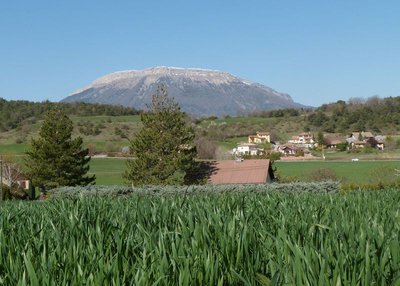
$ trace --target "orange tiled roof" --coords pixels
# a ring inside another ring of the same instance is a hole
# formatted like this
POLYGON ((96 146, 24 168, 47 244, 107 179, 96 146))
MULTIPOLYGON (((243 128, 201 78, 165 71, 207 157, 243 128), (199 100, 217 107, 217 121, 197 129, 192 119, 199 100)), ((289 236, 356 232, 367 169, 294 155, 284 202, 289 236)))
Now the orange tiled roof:
POLYGON ((250 159, 241 161, 229 160, 217 161, 215 165, 215 170, 211 175, 209 180, 211 184, 262 184, 267 182, 270 165, 270 160, 265 159, 265 160, 250 159))

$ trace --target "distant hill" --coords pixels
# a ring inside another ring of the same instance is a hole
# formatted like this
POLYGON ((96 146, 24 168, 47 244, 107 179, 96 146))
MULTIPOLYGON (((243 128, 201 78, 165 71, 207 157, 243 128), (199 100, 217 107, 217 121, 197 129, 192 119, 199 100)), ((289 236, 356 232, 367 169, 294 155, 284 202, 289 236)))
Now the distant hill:
POLYGON ((371 131, 377 134, 381 133, 392 134, 397 134, 400 130, 400 97, 388 97, 386 98, 373 97, 366 99, 351 99, 347 102, 340 100, 335 103, 325 104, 316 109, 312 113, 307 116, 307 124, 305 128, 317 129, 330 133, 345 133, 351 131, 371 131))
POLYGON ((14 100, 8 101, 0 97, 0 132, 19 128, 23 125, 28 126, 34 124, 38 120, 42 119, 47 112, 55 108, 60 108, 64 110, 67 115, 86 116, 98 116, 103 115, 110 116, 133 115, 139 114, 138 110, 121 106, 81 103, 80 102, 74 103, 56 103, 47 101, 41 102, 34 102, 23 100, 14 100))
POLYGON ((167 67, 156 67, 143 70, 122 71, 106 75, 96 80, 88 86, 76 91, 62 101, 65 102, 79 102, 113 104, 128 106, 138 109, 144 109, 160 84, 166 84, 170 96, 174 97, 186 113, 201 117, 214 115, 219 116, 228 115, 232 116, 260 111, 289 108, 300 108, 304 106, 293 101, 288 94, 281 93, 263 85, 241 79, 226 72, 200 69, 191 69, 167 67))

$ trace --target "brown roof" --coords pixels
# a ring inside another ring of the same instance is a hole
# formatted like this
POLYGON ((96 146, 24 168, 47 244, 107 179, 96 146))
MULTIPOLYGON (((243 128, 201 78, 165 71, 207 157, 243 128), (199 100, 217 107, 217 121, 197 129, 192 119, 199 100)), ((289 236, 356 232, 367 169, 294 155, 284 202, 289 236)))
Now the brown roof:
MULTIPOLYGON (((370 132, 361 132, 361 136, 364 137, 369 138, 374 137, 372 133, 370 132)), ((360 132, 352 132, 351 135, 358 138, 360 136, 360 132)))
POLYGON ((262 184, 268 182, 268 174, 270 174, 270 179, 273 179, 273 173, 271 165, 270 160, 264 159, 252 159, 240 161, 230 160, 217 161, 214 166, 214 170, 211 175, 209 181, 212 184, 262 184))
POLYGON ((301 149, 301 148, 293 144, 284 144, 279 147, 282 149, 290 149, 294 150, 301 149))
POLYGON ((330 137, 325 137, 325 142, 329 145, 333 145, 343 143, 345 142, 345 140, 340 138, 330 137))

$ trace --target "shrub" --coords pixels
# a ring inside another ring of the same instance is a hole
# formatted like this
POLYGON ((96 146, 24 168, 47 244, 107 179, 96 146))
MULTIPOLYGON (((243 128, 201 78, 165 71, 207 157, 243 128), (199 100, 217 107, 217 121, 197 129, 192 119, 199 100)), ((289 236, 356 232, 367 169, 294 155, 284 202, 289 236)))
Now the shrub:
POLYGON ((324 181, 331 180, 335 181, 337 180, 337 176, 335 171, 329 168, 319 168, 319 169, 312 171, 311 172, 309 176, 312 180, 313 181, 324 181))

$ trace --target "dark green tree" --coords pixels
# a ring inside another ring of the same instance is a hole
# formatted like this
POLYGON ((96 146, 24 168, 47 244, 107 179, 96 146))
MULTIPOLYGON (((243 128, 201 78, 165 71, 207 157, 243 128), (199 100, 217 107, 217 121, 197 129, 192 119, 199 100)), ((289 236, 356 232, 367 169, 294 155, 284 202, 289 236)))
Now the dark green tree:
POLYGON ((319 146, 327 145, 326 144, 326 143, 323 132, 321 131, 320 130, 317 134, 317 142, 319 146))
POLYGON ((141 114, 141 119, 143 127, 136 135, 131 142, 130 151, 134 158, 127 161, 127 169, 123 177, 133 185, 176 185, 189 184, 193 183, 195 171, 198 166, 194 159, 196 156, 196 149, 193 143, 195 135, 193 129, 189 124, 179 106, 173 99, 168 97, 166 86, 159 86, 157 92, 153 95, 151 104, 146 111, 141 114))
POLYGON ((82 149, 82 137, 72 139, 73 123, 60 109, 54 109, 46 114, 37 139, 32 139, 30 148, 27 154, 26 165, 28 169, 28 174, 34 186, 48 189, 59 186, 81 186, 91 184, 95 182, 95 175, 87 176, 90 158, 88 155, 88 149, 82 149))

